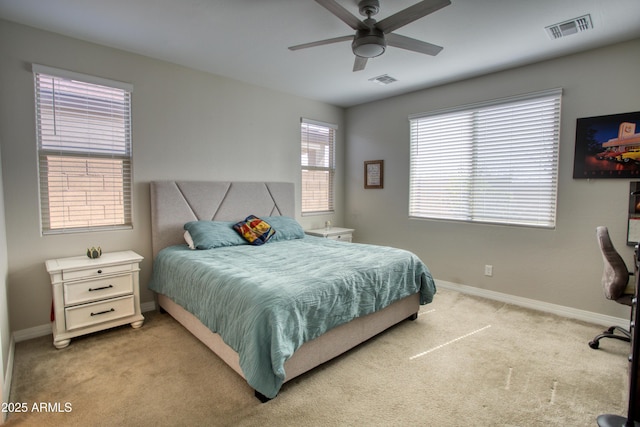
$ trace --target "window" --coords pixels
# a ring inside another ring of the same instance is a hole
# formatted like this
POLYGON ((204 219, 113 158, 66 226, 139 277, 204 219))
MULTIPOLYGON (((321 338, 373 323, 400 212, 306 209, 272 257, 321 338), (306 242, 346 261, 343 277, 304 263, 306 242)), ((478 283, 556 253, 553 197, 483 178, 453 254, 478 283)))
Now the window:
POLYGON ((561 88, 543 92, 467 106, 410 117, 410 189, 409 216, 413 218, 427 218, 516 225, 550 228, 555 227, 561 93, 561 88))
POLYGON ((118 228, 132 228, 131 200, 132 172, 131 141, 131 85, 42 66, 34 64, 37 145, 38 151, 41 222, 43 234, 118 228))
POLYGON ((301 157, 302 179, 302 214, 327 213, 334 211, 334 187, 335 161, 334 157, 335 133, 337 126, 306 119, 302 119, 301 128, 301 157))

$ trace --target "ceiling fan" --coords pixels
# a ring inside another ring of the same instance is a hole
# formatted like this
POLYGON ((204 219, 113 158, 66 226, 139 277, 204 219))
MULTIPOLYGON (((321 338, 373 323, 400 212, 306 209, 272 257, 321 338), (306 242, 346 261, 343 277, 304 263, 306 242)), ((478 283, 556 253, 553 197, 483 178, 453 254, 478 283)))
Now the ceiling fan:
POLYGON ((356 55, 353 71, 359 71, 364 69, 368 59, 382 55, 387 46, 391 46, 429 55, 436 56, 444 47, 392 33, 395 30, 451 4, 450 0, 425 0, 396 13, 378 22, 372 17, 376 15, 380 8, 379 0, 361 0, 358 4, 360 14, 367 17, 363 20, 359 19, 334 0, 314 0, 356 31, 355 35, 349 35, 288 47, 292 51, 345 41, 352 40, 352 51, 356 55))

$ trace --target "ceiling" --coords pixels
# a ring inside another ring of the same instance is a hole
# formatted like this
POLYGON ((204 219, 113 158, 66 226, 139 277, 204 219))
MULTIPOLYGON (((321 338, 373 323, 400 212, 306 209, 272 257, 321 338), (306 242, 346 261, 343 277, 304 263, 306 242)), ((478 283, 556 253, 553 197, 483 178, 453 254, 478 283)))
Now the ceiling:
MULTIPOLYGON (((364 71, 352 72, 354 58, 349 41, 295 51, 287 50, 289 46, 355 33, 350 27, 313 0, 0 0, 0 18, 228 77, 253 84, 340 106, 347 107, 412 91, 640 37, 640 0, 451 0, 452 4, 399 29, 395 33, 443 46, 443 50, 436 56, 429 56, 389 46, 383 55, 369 60, 364 71), (545 27, 590 14, 594 29, 551 40, 545 27), (398 80, 394 84, 382 85, 368 80, 386 74, 398 80)), ((380 0, 381 7, 377 21, 414 4, 419 0, 380 0)), ((360 18, 356 0, 337 0, 341 5, 360 18)))

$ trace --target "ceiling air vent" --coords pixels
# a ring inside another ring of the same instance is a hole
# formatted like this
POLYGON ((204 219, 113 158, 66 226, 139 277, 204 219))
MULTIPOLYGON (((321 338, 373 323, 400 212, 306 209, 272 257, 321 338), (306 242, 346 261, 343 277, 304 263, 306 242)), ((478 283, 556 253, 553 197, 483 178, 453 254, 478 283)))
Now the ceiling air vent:
POLYGON ((386 74, 375 77, 371 78, 370 77, 369 81, 383 85, 387 85, 397 81, 398 80, 386 74))
POLYGON ((556 39, 588 30, 593 28, 590 14, 589 14, 567 21, 549 26, 545 28, 548 34, 551 39, 556 39))

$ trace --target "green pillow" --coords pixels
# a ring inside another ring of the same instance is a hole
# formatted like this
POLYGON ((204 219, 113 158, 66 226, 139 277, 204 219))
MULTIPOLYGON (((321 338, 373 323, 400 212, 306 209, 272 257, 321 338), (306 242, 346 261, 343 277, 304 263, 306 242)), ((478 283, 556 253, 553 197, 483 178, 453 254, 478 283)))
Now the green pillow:
POLYGON ((298 239, 304 238, 305 234, 303 228, 294 218, 285 216, 271 216, 262 218, 276 230, 276 234, 271 239, 271 241, 278 241, 298 239))
POLYGON ((196 249, 211 249, 219 247, 224 247, 240 245, 245 245, 248 243, 241 236, 237 234, 233 228, 234 222, 228 221, 213 221, 202 220, 198 221, 192 221, 184 224, 184 229, 188 231, 193 241, 193 244, 196 249))

